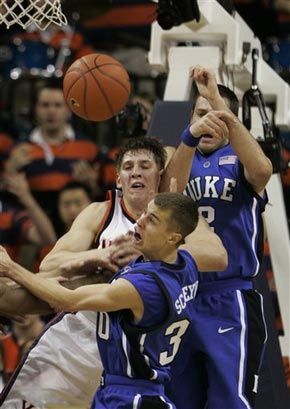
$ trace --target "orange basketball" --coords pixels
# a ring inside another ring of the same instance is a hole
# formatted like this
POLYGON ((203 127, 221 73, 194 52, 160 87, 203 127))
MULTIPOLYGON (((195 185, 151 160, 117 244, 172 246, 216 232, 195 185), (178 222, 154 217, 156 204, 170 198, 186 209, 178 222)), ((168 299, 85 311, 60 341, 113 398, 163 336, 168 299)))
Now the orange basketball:
POLYGON ((94 121, 103 121, 111 118, 120 112, 127 102, 130 94, 130 80, 127 71, 119 61, 107 55, 103 54, 94 53, 82 57, 74 62, 68 69, 63 80, 63 90, 66 101, 69 107, 76 115, 87 120, 94 121))

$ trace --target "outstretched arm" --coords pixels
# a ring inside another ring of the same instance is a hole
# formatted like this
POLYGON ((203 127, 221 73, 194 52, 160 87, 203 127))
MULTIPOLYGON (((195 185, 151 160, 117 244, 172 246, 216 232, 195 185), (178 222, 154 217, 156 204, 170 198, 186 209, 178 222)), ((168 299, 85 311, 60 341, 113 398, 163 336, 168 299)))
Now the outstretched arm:
POLYGON ((160 186, 162 191, 169 191, 169 187, 171 178, 175 177, 177 181, 177 192, 183 192, 189 180, 194 156, 201 136, 209 134, 219 138, 229 135, 229 131, 226 123, 223 117, 226 114, 221 110, 219 111, 211 111, 206 113, 202 111, 198 112, 194 111, 190 123, 181 136, 180 144, 178 146, 176 150, 171 157, 162 177, 160 186))
POLYGON ((34 295, 44 300, 53 308, 57 310, 74 311, 82 310, 105 311, 115 311, 121 309, 131 309, 136 317, 139 318, 143 315, 143 303, 139 294, 133 285, 125 279, 118 279, 112 284, 98 284, 85 286, 74 290, 70 290, 65 288, 60 284, 58 279, 46 279, 37 274, 33 274, 12 260, 11 259, 4 248, 0 246, 0 274, 13 280, 26 288, 34 295))
POLYGON ((234 150, 244 167, 245 177, 257 193, 262 194, 265 187, 272 174, 272 165, 270 161, 266 156, 258 143, 241 122, 238 118, 231 110, 219 93, 214 72, 211 70, 197 65, 192 71, 192 75, 198 88, 200 95, 207 99, 213 109, 213 110, 224 111, 220 118, 226 123, 229 130, 229 140, 234 150))
MULTIPOLYGON (((46 303, 33 295, 25 288, 20 286, 13 281, 0 277, 0 315, 4 316, 10 319, 15 319, 23 316, 27 314, 41 314, 43 315, 52 313, 53 309, 46 303)), ((84 285, 96 284, 96 283, 108 281, 112 274, 110 271, 103 271, 102 274, 96 275, 97 274, 66 281, 62 283, 63 286, 70 289, 75 289, 84 285)), ((50 282, 48 278, 47 283, 50 282)))
POLYGON ((25 315, 26 314, 47 314, 52 312, 52 310, 47 303, 40 300, 31 294, 24 288, 20 287, 16 284, 14 282, 10 282, 3 278, 0 278, 0 314, 9 318, 11 318, 25 315))
POLYGON ((191 253, 195 260, 197 264, 199 271, 203 272, 220 271, 224 270, 227 266, 228 261, 226 249, 225 249, 221 240, 213 231, 208 224, 202 215, 199 215, 199 219, 198 224, 194 232, 187 236, 185 240, 185 244, 180 247, 186 249, 191 253))

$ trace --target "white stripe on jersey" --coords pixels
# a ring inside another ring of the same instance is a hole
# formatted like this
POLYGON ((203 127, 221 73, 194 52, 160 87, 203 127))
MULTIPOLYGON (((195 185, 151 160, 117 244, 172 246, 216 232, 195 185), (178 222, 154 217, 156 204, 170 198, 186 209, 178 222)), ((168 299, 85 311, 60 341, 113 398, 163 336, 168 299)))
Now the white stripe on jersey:
POLYGON ((141 396, 142 395, 138 394, 134 397, 133 405, 132 409, 138 409, 139 404, 141 397, 141 396))
POLYGON ((127 343, 127 339, 126 335, 122 330, 122 344, 124 353, 126 357, 127 363, 127 376, 131 378, 133 377, 132 373, 132 369, 129 358, 128 357, 127 343))
POLYGON ((236 293, 237 293, 237 297, 240 309, 240 321, 241 325, 240 344, 240 354, 241 352, 240 359, 239 373, 238 392, 239 396, 245 405, 246 409, 251 409, 251 405, 249 403, 247 399, 243 394, 244 369, 245 359, 245 338, 246 332, 245 315, 245 311, 243 301, 242 294, 240 290, 237 290, 236 293))
POLYGON ((252 210, 253 226, 253 233, 251 242, 253 254, 255 255, 256 260, 257 264, 256 266, 256 270, 253 275, 254 276, 256 276, 258 273, 260 268, 260 264, 258 258, 257 259, 256 244, 255 244, 257 237, 257 217, 256 213, 257 207, 257 200, 255 197, 253 200, 252 210))

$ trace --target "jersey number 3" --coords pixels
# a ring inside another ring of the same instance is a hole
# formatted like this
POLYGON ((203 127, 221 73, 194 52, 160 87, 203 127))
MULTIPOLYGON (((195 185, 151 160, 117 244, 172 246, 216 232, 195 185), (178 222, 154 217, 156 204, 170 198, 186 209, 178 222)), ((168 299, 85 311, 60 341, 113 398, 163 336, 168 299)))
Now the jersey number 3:
POLYGON ((188 320, 184 320, 176 322, 175 322, 168 327, 165 332, 165 336, 170 336, 169 344, 172 345, 172 351, 169 355, 168 351, 164 351, 160 353, 160 355, 159 360, 160 364, 164 366, 169 364, 173 361, 176 354, 177 353, 181 343, 182 337, 185 333, 190 323, 188 320))

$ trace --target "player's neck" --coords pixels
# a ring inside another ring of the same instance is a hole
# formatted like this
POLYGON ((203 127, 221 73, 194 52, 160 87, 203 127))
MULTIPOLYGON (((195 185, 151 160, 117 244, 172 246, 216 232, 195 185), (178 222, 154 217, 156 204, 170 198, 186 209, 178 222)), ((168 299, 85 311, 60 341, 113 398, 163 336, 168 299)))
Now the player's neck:
POLYGON ((138 203, 135 199, 134 202, 132 202, 127 199, 123 197, 123 205, 127 213, 131 214, 135 219, 136 219, 140 217, 144 211, 144 200, 142 200, 139 202, 138 203))
POLYGON ((171 264, 175 264, 177 259, 177 249, 175 248, 173 249, 164 249, 154 254, 143 254, 144 256, 144 260, 147 261, 161 261, 165 263, 171 264))

